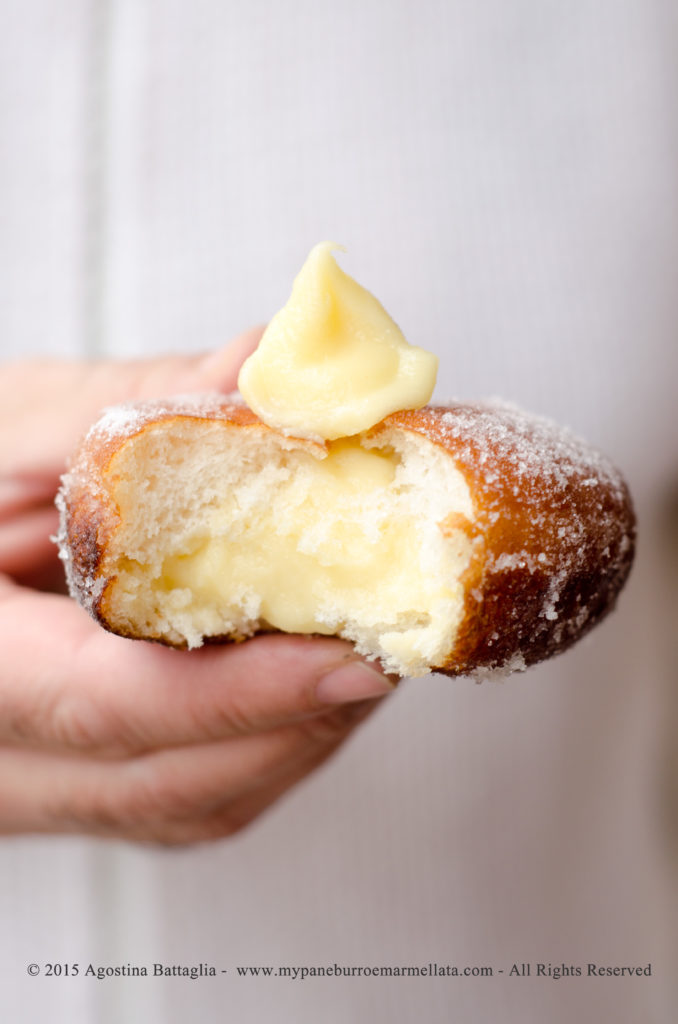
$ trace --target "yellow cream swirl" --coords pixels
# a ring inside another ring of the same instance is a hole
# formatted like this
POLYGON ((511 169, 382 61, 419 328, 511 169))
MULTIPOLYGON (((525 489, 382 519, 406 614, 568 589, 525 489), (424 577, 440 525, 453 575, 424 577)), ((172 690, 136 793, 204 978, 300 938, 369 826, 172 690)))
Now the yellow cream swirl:
POLYGON ((294 282, 290 300, 270 322, 255 353, 243 364, 237 385, 250 408, 268 425, 296 436, 327 440, 354 435, 370 428, 394 411, 419 408, 429 401, 435 385, 438 357, 407 342, 401 331, 374 296, 340 269, 331 252, 339 247, 330 241, 315 245, 294 282))

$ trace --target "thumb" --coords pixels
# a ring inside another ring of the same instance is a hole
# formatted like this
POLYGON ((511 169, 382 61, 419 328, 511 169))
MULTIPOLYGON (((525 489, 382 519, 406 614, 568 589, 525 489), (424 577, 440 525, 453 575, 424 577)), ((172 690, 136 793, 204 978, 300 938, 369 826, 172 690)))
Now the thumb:
POLYGON ((13 363, 3 367, 0 378, 0 512, 8 503, 24 500, 28 489, 34 498, 36 489, 52 493, 69 453, 103 407, 131 399, 162 397, 173 394, 213 390, 227 392, 235 388, 239 369, 243 361, 256 347, 263 329, 255 328, 239 336, 227 346, 207 354, 162 357, 142 360, 89 362, 40 360, 13 363))

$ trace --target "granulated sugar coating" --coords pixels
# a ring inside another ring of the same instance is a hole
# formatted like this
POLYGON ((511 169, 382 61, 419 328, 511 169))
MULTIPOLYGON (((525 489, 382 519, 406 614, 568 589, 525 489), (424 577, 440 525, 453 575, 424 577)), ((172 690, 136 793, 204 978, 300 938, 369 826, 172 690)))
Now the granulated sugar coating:
POLYGON ((467 638, 462 663, 472 668, 479 662, 491 670, 510 665, 517 651, 521 653, 526 667, 572 644, 610 611, 631 567, 635 540, 635 519, 628 489, 620 473, 603 454, 552 421, 528 413, 513 404, 500 400, 429 407, 414 415, 403 411, 390 419, 421 432, 452 453, 464 471, 476 501, 476 536, 481 579, 467 588, 467 599, 478 606, 469 618, 502 621, 503 629, 474 630, 467 638))
POLYGON ((331 453, 331 445, 287 436, 265 427, 237 396, 204 395, 126 405, 107 410, 86 437, 63 481, 57 502, 62 516, 58 540, 71 592, 106 629, 186 647, 199 645, 204 639, 237 640, 280 625, 265 611, 275 603, 275 588, 266 595, 247 574, 250 560, 259 581, 281 549, 299 551, 280 579, 282 587, 299 586, 310 555, 317 555, 314 606, 306 593, 290 591, 288 610, 298 603, 307 613, 302 631, 345 636, 363 654, 400 673, 494 676, 521 670, 569 647, 612 609, 633 560, 635 523, 629 492, 620 474, 602 454, 556 425, 503 402, 459 403, 396 413, 346 443, 358 465, 391 466, 379 485, 363 481, 356 503, 336 494, 315 523, 306 515, 324 489, 336 487, 340 476, 313 475, 331 453), (216 589, 206 601, 199 564, 213 573, 216 558, 226 578, 233 559, 244 566, 235 593, 216 589), (353 535, 367 558, 353 578, 339 550, 353 551, 353 535), (321 581, 329 563, 335 564, 332 595, 321 581), (240 547, 259 530, 263 550, 240 547), (317 550, 317 540, 329 531, 329 547, 317 550), (381 566, 376 577, 363 568, 373 560, 381 566), (191 558, 197 567, 186 575, 191 558))

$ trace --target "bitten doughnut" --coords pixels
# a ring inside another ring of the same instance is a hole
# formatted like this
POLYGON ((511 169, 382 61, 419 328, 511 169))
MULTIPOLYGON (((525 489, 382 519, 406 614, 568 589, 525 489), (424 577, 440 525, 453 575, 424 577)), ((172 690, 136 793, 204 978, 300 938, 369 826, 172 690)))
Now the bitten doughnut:
POLYGON ((215 396, 119 407, 108 411, 89 433, 64 479, 58 502, 61 510, 60 548, 71 592, 104 627, 122 635, 195 648, 207 639, 239 640, 268 629, 345 636, 362 654, 379 659, 387 670, 402 675, 421 675, 435 670, 451 674, 520 669, 566 649, 608 613, 628 574, 634 549, 634 518, 628 491, 620 475, 602 455, 552 424, 504 404, 456 404, 395 413, 359 436, 323 442, 291 437, 262 423, 238 397, 215 396))
POLYGON ((376 299, 336 266, 332 242, 316 245, 294 283, 289 301, 270 323, 258 347, 239 372, 240 395, 191 397, 111 408, 87 434, 56 499, 62 516, 58 541, 71 593, 107 628, 121 635, 195 648, 207 640, 238 641, 267 630, 340 636, 353 642, 358 651, 399 675, 421 675, 435 670, 455 674, 518 670, 569 647, 609 611, 630 569, 634 544, 634 518, 628 491, 620 475, 603 456, 550 423, 505 404, 429 405, 437 370, 437 357, 409 343, 376 299))

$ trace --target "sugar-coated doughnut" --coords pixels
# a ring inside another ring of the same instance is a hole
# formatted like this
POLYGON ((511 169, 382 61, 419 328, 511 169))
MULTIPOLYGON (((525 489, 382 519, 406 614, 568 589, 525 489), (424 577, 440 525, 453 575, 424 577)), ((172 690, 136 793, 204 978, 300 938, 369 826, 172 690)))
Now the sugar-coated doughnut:
POLYGON ((600 453, 548 421, 502 403, 455 404, 394 413, 365 433, 331 443, 292 437, 264 425, 238 397, 214 395, 116 407, 105 412, 77 450, 58 497, 61 519, 58 540, 71 594, 106 628, 121 635, 192 648, 208 640, 241 640, 263 631, 277 630, 342 636, 397 675, 421 675, 434 670, 454 675, 522 669, 568 648, 609 612, 628 575, 634 554, 635 519, 628 490, 618 471, 600 453))

